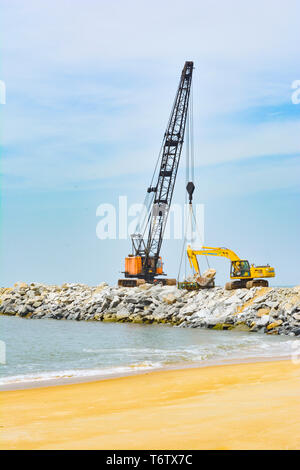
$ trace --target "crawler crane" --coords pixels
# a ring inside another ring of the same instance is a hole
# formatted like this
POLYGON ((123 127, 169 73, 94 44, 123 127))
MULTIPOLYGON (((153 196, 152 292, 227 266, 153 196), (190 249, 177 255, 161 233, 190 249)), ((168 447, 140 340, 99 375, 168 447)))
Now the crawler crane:
POLYGON ((162 147, 158 162, 158 171, 147 190, 148 196, 152 196, 146 217, 145 227, 131 235, 132 245, 132 252, 125 259, 125 279, 119 279, 118 286, 132 287, 145 282, 152 283, 160 282, 164 284, 175 285, 176 279, 157 278, 164 275, 162 259, 160 255, 164 232, 172 199, 179 164, 183 145, 191 89, 193 69, 193 62, 187 61, 184 65, 174 103, 163 140, 162 147))

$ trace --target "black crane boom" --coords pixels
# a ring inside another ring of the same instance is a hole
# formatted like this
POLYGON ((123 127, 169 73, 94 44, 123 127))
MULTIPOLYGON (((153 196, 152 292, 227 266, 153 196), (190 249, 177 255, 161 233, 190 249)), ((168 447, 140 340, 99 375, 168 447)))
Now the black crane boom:
POLYGON ((153 204, 148 219, 148 237, 145 241, 142 234, 132 234, 133 253, 132 257, 141 259, 141 267, 140 272, 130 271, 125 270, 125 277, 136 277, 144 280, 148 282, 153 282, 156 275, 164 274, 157 269, 160 258, 159 256, 166 224, 174 190, 177 173, 183 146, 192 80, 193 66, 193 61, 187 61, 183 68, 177 92, 163 140, 160 165, 156 185, 148 187, 148 192, 154 192, 153 204))
POLYGON ((192 78, 193 66, 193 62, 186 62, 183 69, 175 101, 171 114, 167 129, 164 136, 162 157, 152 212, 152 218, 149 230, 147 245, 147 252, 148 256, 153 256, 158 259, 162 242, 164 230, 173 194, 183 144, 192 78))

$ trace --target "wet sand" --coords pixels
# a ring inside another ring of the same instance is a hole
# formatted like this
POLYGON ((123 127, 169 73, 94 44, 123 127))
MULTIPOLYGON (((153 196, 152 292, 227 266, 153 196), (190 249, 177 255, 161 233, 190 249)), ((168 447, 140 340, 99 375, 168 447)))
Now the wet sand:
POLYGON ((0 449, 203 449, 300 449, 300 366, 288 361, 275 361, 224 365, 176 370, 167 370, 91 382, 0 392, 1 438, 0 449))

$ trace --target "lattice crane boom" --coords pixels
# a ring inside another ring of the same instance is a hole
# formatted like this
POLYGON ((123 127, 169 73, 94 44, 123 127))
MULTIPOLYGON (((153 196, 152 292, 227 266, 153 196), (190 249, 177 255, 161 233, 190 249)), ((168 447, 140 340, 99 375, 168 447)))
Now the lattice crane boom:
MULTIPOLYGON (((145 240, 143 234, 139 233, 132 235, 132 247, 133 253, 126 258, 125 263, 125 277, 143 279, 148 282, 154 282, 156 276, 163 275, 160 253, 165 228, 173 195, 177 173, 183 146, 191 89, 193 69, 193 61, 187 61, 184 66, 181 75, 179 84, 165 134, 163 139, 160 164, 156 182, 157 183, 147 189, 148 193, 154 193, 153 202, 148 215, 147 232, 147 239, 145 240)), ((125 280, 119 280, 119 285, 129 285, 125 280)))

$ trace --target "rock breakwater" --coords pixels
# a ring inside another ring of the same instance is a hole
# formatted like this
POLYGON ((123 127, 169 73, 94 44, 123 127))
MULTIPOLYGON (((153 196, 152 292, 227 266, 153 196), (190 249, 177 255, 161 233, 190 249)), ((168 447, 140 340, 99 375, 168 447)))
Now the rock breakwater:
POLYGON ((224 329, 237 329, 254 332, 263 332, 269 334, 282 334, 300 337, 300 286, 289 288, 264 288, 240 289, 233 291, 227 291, 220 287, 189 292, 185 290, 179 290, 174 286, 166 286, 145 284, 135 288, 113 287, 103 283, 96 287, 91 287, 81 284, 64 284, 60 286, 46 285, 38 283, 27 284, 20 282, 9 288, 0 288, 0 314, 17 316, 35 319, 47 318, 72 320, 125 322, 142 323, 166 323, 180 327, 224 329))

